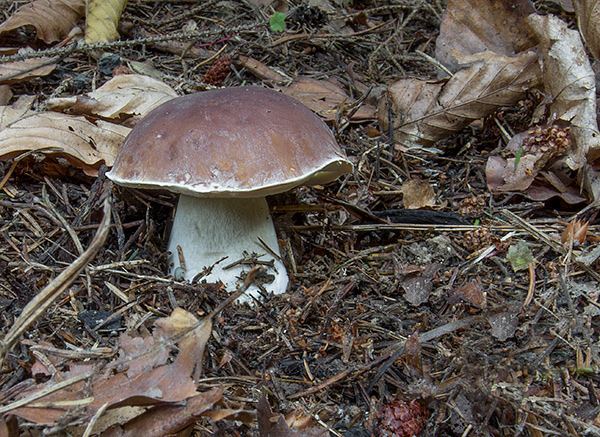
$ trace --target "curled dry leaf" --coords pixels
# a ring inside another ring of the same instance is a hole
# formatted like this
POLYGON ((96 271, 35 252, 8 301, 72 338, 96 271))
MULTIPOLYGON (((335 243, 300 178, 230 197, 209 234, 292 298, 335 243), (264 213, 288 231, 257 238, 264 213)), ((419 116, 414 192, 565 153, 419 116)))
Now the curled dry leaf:
POLYGON ((416 79, 404 79, 394 83, 388 88, 387 97, 380 105, 379 122, 385 132, 388 128, 386 104, 391 104, 393 113, 397 115, 394 120, 394 138, 402 146, 427 146, 452 134, 461 130, 474 120, 487 116, 502 106, 511 106, 524 97, 527 90, 539 82, 540 74, 537 54, 533 52, 523 52, 515 57, 506 57, 489 52, 485 52, 469 57, 463 57, 463 61, 471 63, 470 67, 460 70, 447 81, 424 81, 416 79))
POLYGON ((553 100, 551 104, 551 111, 556 119, 563 120, 570 123, 574 140, 574 146, 566 158, 566 163, 571 169, 576 170, 582 167, 590 155, 597 157, 600 153, 600 135, 596 118, 596 95, 595 76, 590 64, 578 31, 568 29, 567 24, 555 16, 550 15, 542 16, 533 14, 528 17, 528 22, 538 36, 542 50, 543 75, 545 89, 553 100))
POLYGON ((37 0, 19 8, 16 13, 12 16, 0 26, 0 33, 14 30, 23 26, 31 26, 35 27, 38 38, 49 44, 65 38, 84 14, 85 8, 85 0, 37 0))
POLYGON ((113 164, 117 151, 130 129, 126 127, 98 120, 95 124, 83 117, 51 112, 45 112, 28 116, 12 123, 0 132, 0 158, 12 158, 24 152, 37 150, 41 152, 48 150, 55 154, 60 154, 74 165, 81 167, 88 175, 95 175, 100 165, 104 162, 109 166, 113 164))
POLYGON ((600 2, 597 0, 574 0, 573 4, 577 17, 579 29, 585 40, 586 45, 596 59, 600 59, 600 29, 598 25, 600 21, 600 2))
POLYGON ((86 17, 85 42, 89 44, 92 43, 107 42, 115 40, 119 38, 117 27, 121 15, 127 3, 127 0, 88 0, 86 3, 86 17))
POLYGON ((117 122, 125 120, 128 126, 133 125, 154 108, 167 101, 178 96, 176 92, 162 81, 144 75, 134 74, 125 74, 116 76, 94 91, 81 96, 55 98, 47 100, 47 108, 54 111, 68 111, 78 115, 87 115, 117 122))
MULTIPOLYGON (((165 415, 174 414, 168 425, 175 429, 186 424, 186 416, 199 414, 208 409, 221 397, 222 389, 215 389, 204 394, 198 394, 194 374, 199 371, 205 346, 212 330, 212 324, 209 318, 199 321, 190 313, 178 307, 169 318, 157 319, 155 330, 149 340, 144 342, 144 347, 132 346, 133 336, 123 333, 119 339, 120 358, 108 364, 101 360, 82 364, 78 362, 66 362, 48 383, 36 384, 31 380, 23 381, 23 390, 17 392, 16 400, 28 398, 61 382, 82 374, 86 380, 81 380, 36 400, 37 406, 19 406, 9 410, 11 414, 35 423, 51 424, 67 415, 73 419, 88 420, 107 403, 109 408, 136 405, 167 405, 177 403, 178 408, 172 409, 166 408, 151 410, 149 414, 132 420, 157 425, 164 422, 165 415), (170 360, 177 346, 178 352, 174 359, 170 360)), ((128 427, 135 429, 135 423, 129 422, 128 427)))
MULTIPOLYGON (((55 69, 58 58, 40 57, 42 58, 33 58, 0 64, 0 84, 10 84, 22 81, 31 78, 45 76, 49 74, 55 69)), ((19 49, 19 53, 26 53, 34 50, 28 48, 19 49)))
POLYGON ((471 55, 488 51, 501 55, 512 57, 537 45, 530 30, 525 21, 526 16, 534 12, 533 4, 528 0, 492 2, 488 0, 449 0, 440 27, 440 34, 436 41, 436 59, 453 72, 457 71, 460 64, 464 63, 462 59, 463 55, 471 55))

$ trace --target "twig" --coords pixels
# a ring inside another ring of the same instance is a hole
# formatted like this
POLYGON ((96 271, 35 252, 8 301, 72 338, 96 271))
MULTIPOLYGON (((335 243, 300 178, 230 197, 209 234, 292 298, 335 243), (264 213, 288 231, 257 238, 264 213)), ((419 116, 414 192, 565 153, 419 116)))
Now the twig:
POLYGON ((95 256, 103 245, 108 235, 110 227, 110 200, 108 196, 104 203, 103 213, 104 215, 101 223, 95 236, 87 250, 38 294, 34 299, 29 302, 4 338, 0 343, 0 368, 6 355, 19 338, 75 280, 83 270, 95 256))

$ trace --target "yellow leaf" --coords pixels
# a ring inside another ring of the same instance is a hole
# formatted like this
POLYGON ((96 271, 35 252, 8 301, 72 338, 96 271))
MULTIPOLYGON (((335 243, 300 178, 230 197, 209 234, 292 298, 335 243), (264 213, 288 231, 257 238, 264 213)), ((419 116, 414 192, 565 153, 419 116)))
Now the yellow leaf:
POLYGON ((85 43, 95 43, 112 41, 118 39, 117 26, 121 15, 127 3, 127 0, 86 0, 86 20, 85 43))

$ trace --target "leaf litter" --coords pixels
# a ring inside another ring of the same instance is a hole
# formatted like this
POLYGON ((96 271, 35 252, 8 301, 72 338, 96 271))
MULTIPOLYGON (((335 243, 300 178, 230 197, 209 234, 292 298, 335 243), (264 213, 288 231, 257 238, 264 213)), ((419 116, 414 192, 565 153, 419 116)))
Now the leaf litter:
MULTIPOLYGON (((264 4, 160 2, 128 4, 120 21, 120 40, 100 47, 119 53, 94 61, 99 52, 82 43, 72 20, 64 19, 74 32, 49 52, 40 51, 41 32, 24 27, 0 34, 9 63, 59 54, 53 71, 11 79, 10 96, 2 109, 4 147, 15 147, 5 157, 0 204, 0 248, 2 328, 6 333, 29 299, 75 262, 98 228, 100 206, 111 186, 102 175, 115 148, 93 149, 107 137, 126 130, 162 99, 210 88, 203 80, 217 78, 220 85, 261 84, 293 94, 327 120, 356 166, 354 174, 332 185, 302 188, 271 203, 293 283, 289 293, 248 306, 220 307, 212 328, 200 327, 227 294, 218 284, 179 283, 166 275, 165 238, 176 199, 170 194, 114 189, 111 233, 103 249, 41 318, 28 321, 27 337, 4 357, 0 408, 8 408, 0 432, 15 436, 24 431, 99 433, 106 435, 164 435, 179 432, 196 435, 324 435, 331 430, 338 435, 403 434, 448 435, 512 433, 594 435, 600 426, 595 399, 597 367, 597 201, 594 93, 584 56, 575 34, 555 39, 566 27, 546 13, 539 33, 523 23, 541 5, 519 2, 510 6, 481 1, 450 1, 445 12, 434 2, 380 4, 371 0, 338 6, 326 1, 273 8, 285 14, 285 31, 273 33, 267 24, 274 11, 264 4), (526 242, 529 250, 525 269, 512 271, 506 248, 526 242), (403 206, 431 222, 386 223, 403 206), (86 310, 109 315, 103 330, 82 322, 86 310), (138 76, 118 77, 130 69, 155 74, 162 83, 138 76), (457 222, 432 222, 441 213, 459 215, 457 222), (197 338, 177 335, 193 326, 202 331, 197 338), (16 47, 33 46, 33 54, 16 54, 16 47), (24 126, 27 134, 21 143, 15 126, 24 126), (36 128, 52 141, 35 140, 36 128), (483 173, 487 163, 498 163, 493 172, 483 173), (410 187, 409 181, 428 181, 421 187, 410 187), (45 416, 52 424, 35 426, 45 416)), ((543 6, 571 24, 577 19, 592 53, 593 6, 580 7, 577 18, 555 4, 543 6)))

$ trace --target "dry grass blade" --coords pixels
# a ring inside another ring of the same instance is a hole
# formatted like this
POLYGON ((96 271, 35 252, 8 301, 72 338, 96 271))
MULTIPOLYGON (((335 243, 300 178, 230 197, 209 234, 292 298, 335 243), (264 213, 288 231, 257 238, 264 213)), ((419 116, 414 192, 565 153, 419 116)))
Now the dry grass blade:
POLYGON ((110 201, 108 197, 105 200, 103 210, 103 218, 97 232, 88 249, 36 296, 23 310, 21 314, 4 338, 0 343, 0 366, 6 354, 19 338, 28 328, 60 295, 64 291, 69 287, 87 265, 95 256, 103 245, 108 235, 110 227, 110 201))

